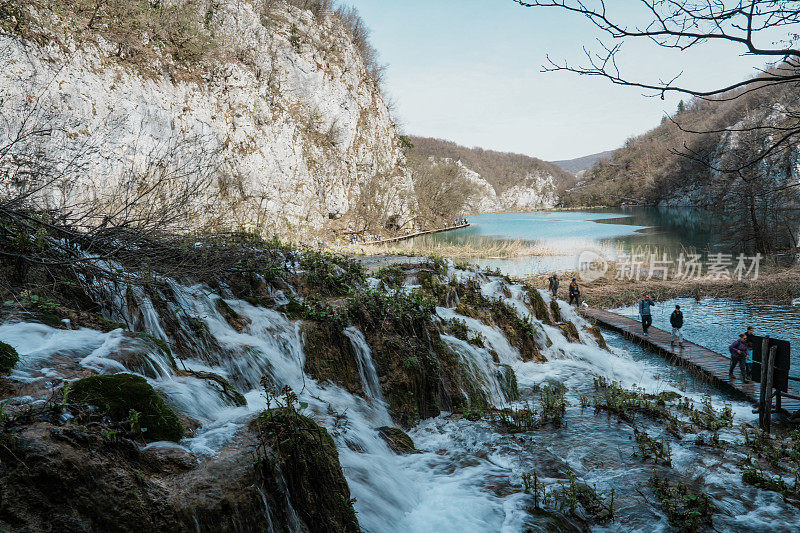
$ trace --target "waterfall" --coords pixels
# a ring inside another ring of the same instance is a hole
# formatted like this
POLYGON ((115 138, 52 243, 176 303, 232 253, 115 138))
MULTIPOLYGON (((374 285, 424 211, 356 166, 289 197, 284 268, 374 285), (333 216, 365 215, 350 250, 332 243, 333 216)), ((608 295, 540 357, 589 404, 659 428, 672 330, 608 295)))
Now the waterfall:
POLYGON ((374 365, 370 348, 362 332, 355 327, 352 326, 345 328, 344 333, 350 341, 356 356, 356 360, 361 381, 364 391, 369 399, 374 400, 384 401, 382 392, 377 372, 374 365))
MULTIPOLYGON (((373 533, 397 531, 521 531, 531 526, 527 496, 522 493, 520 473, 563 459, 588 481, 608 490, 608 479, 614 479, 620 495, 626 490, 629 497, 651 474, 650 468, 637 472, 628 435, 592 422, 592 415, 570 412, 558 439, 549 440, 546 432, 536 436, 537 445, 499 433, 488 421, 471 422, 448 414, 424 421, 409 433, 422 453, 401 456, 394 453, 379 434, 378 427, 394 425, 383 395, 372 353, 363 333, 353 326, 343 330, 353 348, 366 399, 329 382, 318 382, 304 373, 305 357, 298 324, 282 313, 232 298, 224 301, 244 319, 245 327, 233 328, 218 311, 217 296, 206 287, 171 284, 166 306, 154 306, 144 291, 134 293, 138 302, 138 318, 156 337, 173 338, 175 334, 166 325, 179 326, 182 342, 191 334, 177 370, 163 363, 163 354, 121 329, 105 333, 88 329, 58 330, 41 324, 18 322, 0 324, 0 339, 17 348, 22 359, 10 378, 28 383, 41 383, 42 392, 66 379, 75 379, 86 366, 103 374, 134 370, 115 354, 146 345, 159 371, 146 378, 181 412, 202 423, 191 438, 182 439, 180 446, 201 458, 215 455, 267 405, 260 379, 265 376, 276 390, 288 384, 306 406, 302 412, 327 428, 336 445, 363 531, 373 533), (184 373, 182 369, 213 373, 231 382, 246 398, 247 406, 232 406, 213 383, 184 373), (616 461, 606 461, 610 449, 619 455, 616 461)), ((600 375, 652 391, 675 390, 663 376, 670 367, 612 347, 611 354, 592 345, 569 343, 558 328, 537 322, 524 303, 524 289, 491 276, 481 283, 485 296, 501 299, 529 319, 552 343, 542 350, 548 363, 525 362, 499 329, 441 306, 435 312, 443 320, 458 319, 483 340, 484 347, 444 334, 441 339, 460 357, 465 370, 496 407, 521 406, 538 401, 532 387, 552 381, 564 383, 574 412, 578 393, 591 394, 593 377, 600 375), (507 397, 499 371, 501 366, 515 370, 523 398, 518 404, 507 397)), ((660 523, 649 508, 645 511, 633 504, 619 511, 639 530, 660 523)), ((750 492, 741 490, 741 473, 717 472, 710 478, 721 487, 730 486, 753 502, 750 492)), ((677 465, 684 471, 700 471, 704 456, 683 450, 677 465)), ((563 315, 581 329, 586 324, 572 308, 562 308, 563 315)), ((736 413, 748 413, 749 404, 735 405, 736 413)), ((275 518, 263 497, 267 520, 275 518)), ((715 406, 726 400, 714 395, 715 406)), ((788 520, 796 516, 786 509, 788 520)), ((290 518, 297 527, 300 519, 290 518)))

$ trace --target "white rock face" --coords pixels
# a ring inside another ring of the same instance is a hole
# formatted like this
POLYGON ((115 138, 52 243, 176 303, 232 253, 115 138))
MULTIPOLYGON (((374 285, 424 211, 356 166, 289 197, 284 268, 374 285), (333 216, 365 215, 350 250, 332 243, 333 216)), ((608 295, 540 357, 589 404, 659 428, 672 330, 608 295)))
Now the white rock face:
POLYGON ((382 204, 385 217, 404 222, 411 217, 413 191, 393 120, 347 29, 332 15, 314 17, 310 12, 278 4, 267 17, 251 1, 221 0, 213 22, 223 45, 221 57, 191 80, 177 80, 170 74, 147 77, 116 60, 110 43, 86 46, 67 39, 67 50, 24 43, 14 36, 0 36, 1 146, 19 132, 33 126, 52 130, 47 136, 37 136, 35 149, 58 156, 60 165, 81 168, 67 193, 98 201, 118 192, 118 188, 132 176, 169 175, 177 184, 195 181, 203 193, 194 200, 198 222, 298 237, 325 229, 332 219, 344 218, 340 225, 350 224, 363 190, 369 190, 370 200, 382 204))
POLYGON ((475 185, 475 193, 469 198, 464 210, 466 214, 473 213, 486 213, 508 211, 522 211, 556 207, 558 203, 557 188, 552 176, 528 175, 524 181, 524 185, 516 185, 503 191, 499 196, 493 186, 476 172, 466 167, 460 161, 456 163, 461 167, 462 175, 475 185))

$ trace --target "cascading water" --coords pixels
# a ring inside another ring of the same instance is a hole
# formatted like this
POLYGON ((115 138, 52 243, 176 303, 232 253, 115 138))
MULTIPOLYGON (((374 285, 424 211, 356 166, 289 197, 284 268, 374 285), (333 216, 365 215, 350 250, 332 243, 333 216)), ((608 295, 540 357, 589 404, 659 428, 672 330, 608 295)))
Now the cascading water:
MULTIPOLYGON (((556 474, 567 465, 587 483, 603 491, 617 489, 619 520, 608 527, 614 531, 621 523, 632 529, 666 530, 664 514, 639 495, 651 469, 632 456, 631 430, 608 418, 579 410, 578 395, 590 392, 595 375, 654 392, 678 391, 677 382, 687 376, 634 349, 623 340, 611 336, 611 352, 601 350, 583 329, 587 324, 572 308, 561 304, 562 316, 576 325, 585 344, 569 343, 559 328, 542 324, 531 315, 521 286, 459 270, 461 279, 479 279, 484 296, 501 299, 533 322, 550 344, 543 350, 547 363, 524 362, 500 330, 448 308, 436 308, 440 320, 462 319, 472 333, 482 335, 484 348, 447 335, 442 336, 495 407, 528 405, 536 399, 535 387, 550 382, 565 383, 570 404, 563 426, 510 437, 486 421, 472 422, 445 414, 423 422, 410 433, 421 453, 402 456, 395 454, 381 437, 377 428, 393 425, 366 339, 361 331, 350 326, 344 332, 353 346, 366 399, 333 384, 318 382, 304 373, 305 357, 299 325, 278 312, 228 297, 224 302, 243 318, 242 328, 235 328, 219 313, 218 296, 204 287, 172 283, 167 312, 177 319, 183 335, 194 339, 174 369, 157 349, 122 331, 58 330, 39 324, 20 322, 0 324, 0 338, 15 347, 22 357, 11 378, 45 388, 82 375, 87 368, 104 374, 132 370, 114 354, 143 349, 157 370, 145 377, 181 411, 203 424, 191 438, 184 439, 179 446, 198 455, 214 455, 257 413, 266 407, 260 381, 266 375, 276 388, 289 385, 307 407, 305 412, 326 427, 336 443, 362 528, 366 531, 521 531, 537 522, 530 514, 531 497, 522 493, 521 474, 540 468, 551 473, 544 483, 564 478, 556 474), (197 376, 202 372, 214 373, 242 390, 248 405, 234 406, 214 382, 197 376), (522 399, 513 402, 503 390, 497 364, 510 366, 516 373, 522 399)), ((682 443, 673 447, 674 468, 687 476, 701 471, 716 499, 727 504, 727 512, 714 523, 733 528, 744 523, 769 529, 784 521, 800 519, 797 509, 782 504, 778 495, 742 485, 739 473, 725 462, 702 453, 693 443, 682 443)), ((144 292, 137 292, 137 309, 121 306, 127 322, 144 324, 155 337, 168 339, 165 318, 144 292)), ((738 421, 751 421, 748 404, 731 402, 738 421)), ((690 384, 684 394, 700 401, 706 390, 690 384)), ((713 393, 712 404, 720 408, 727 398, 713 393)), ((11 400, 21 403, 32 401, 29 397, 11 400)))
POLYGON ((383 402, 383 396, 379 381, 379 378, 372 359, 371 350, 363 334, 356 328, 351 326, 344 329, 344 333, 351 342, 356 356, 356 360, 361 381, 363 387, 365 392, 370 399, 383 402))

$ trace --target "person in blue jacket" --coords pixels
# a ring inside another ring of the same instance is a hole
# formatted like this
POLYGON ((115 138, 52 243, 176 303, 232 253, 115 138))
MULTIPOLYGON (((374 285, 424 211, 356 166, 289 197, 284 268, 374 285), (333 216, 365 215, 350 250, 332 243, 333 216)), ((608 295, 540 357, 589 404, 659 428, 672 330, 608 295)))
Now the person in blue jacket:
POLYGON ((651 295, 646 295, 644 299, 639 303, 639 313, 641 318, 642 324, 643 334, 647 337, 649 328, 652 324, 652 319, 651 306, 657 303, 649 296, 651 295))

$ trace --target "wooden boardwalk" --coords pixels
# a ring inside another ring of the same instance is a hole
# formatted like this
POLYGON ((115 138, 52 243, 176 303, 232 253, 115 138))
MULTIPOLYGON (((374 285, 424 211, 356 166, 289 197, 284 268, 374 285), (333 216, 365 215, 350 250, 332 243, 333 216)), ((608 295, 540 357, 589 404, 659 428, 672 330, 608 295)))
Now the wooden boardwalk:
POLYGON ((470 226, 470 223, 448 227, 429 230, 417 232, 397 237, 379 240, 375 240, 361 243, 356 243, 358 244, 369 245, 384 244, 397 242, 428 234, 431 234, 449 231, 465 228, 470 226))
MULTIPOLYGON (((618 332, 627 338, 668 358, 672 364, 680 364, 700 373, 712 384, 721 388, 738 394, 757 404, 759 400, 760 384, 756 382, 743 383, 738 366, 734 372, 734 380, 728 381, 730 358, 697 344, 684 340, 684 349, 677 347, 673 350, 670 345, 670 333, 655 327, 649 327, 649 336, 644 336, 640 321, 605 310, 590 308, 581 310, 582 314, 600 325, 618 332)), ((800 401, 782 397, 782 408, 792 413, 800 409, 800 401)), ((790 387, 788 392, 799 397, 800 392, 790 387)))

